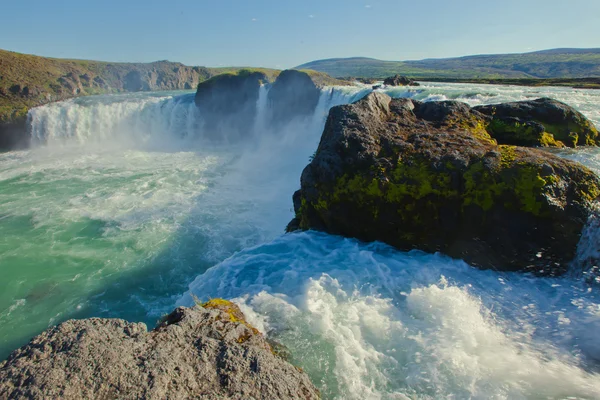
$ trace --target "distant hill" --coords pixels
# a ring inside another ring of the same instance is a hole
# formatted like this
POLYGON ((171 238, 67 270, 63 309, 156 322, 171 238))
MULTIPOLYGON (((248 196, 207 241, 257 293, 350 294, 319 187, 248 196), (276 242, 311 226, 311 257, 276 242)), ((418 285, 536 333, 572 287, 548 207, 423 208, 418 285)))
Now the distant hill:
POLYGON ((477 55, 454 58, 432 59, 413 61, 386 61, 363 57, 339 58, 314 61, 295 67, 299 69, 311 69, 323 72, 335 77, 349 77, 382 78, 396 74, 404 75, 416 78, 486 79, 553 78, 573 78, 600 77, 600 49, 568 49, 553 49, 520 54, 477 55))

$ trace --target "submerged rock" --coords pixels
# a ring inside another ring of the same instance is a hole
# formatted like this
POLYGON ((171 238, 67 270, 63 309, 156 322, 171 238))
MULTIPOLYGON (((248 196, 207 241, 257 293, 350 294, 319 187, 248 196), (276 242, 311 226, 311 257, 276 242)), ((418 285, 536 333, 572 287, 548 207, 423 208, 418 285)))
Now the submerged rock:
POLYGON ((331 110, 315 157, 302 173, 300 190, 294 196, 295 217, 287 229, 314 229, 370 241, 380 240, 403 250, 416 249, 432 252, 439 251, 481 267, 503 270, 527 270, 549 274, 562 274, 574 256, 582 230, 600 193, 600 183, 596 175, 583 166, 540 150, 498 144, 486 131, 488 118, 465 104, 452 101, 423 103, 406 99, 393 99, 383 93, 372 93, 354 104, 335 107, 331 110))
POLYGON ((394 75, 394 76, 386 78, 383 83, 387 86, 420 86, 419 83, 418 83, 411 79, 407 77, 398 75, 394 75))
POLYGON ((575 147, 579 145, 598 146, 598 131, 592 122, 579 112, 566 104, 550 98, 540 98, 540 99, 474 107, 474 109, 491 117, 488 128, 489 133, 501 144, 510 144, 524 146, 553 147, 575 147))
POLYGON ((27 345, 13 352, 8 359, 0 364, 0 398, 52 398, 75 399, 85 398, 156 399, 218 398, 223 399, 317 399, 320 395, 305 373, 275 355, 263 335, 245 321, 244 316, 236 305, 224 300, 214 299, 200 307, 175 309, 154 331, 148 332, 143 323, 129 323, 123 320, 94 318, 83 320, 70 320, 46 331, 36 337, 27 345))

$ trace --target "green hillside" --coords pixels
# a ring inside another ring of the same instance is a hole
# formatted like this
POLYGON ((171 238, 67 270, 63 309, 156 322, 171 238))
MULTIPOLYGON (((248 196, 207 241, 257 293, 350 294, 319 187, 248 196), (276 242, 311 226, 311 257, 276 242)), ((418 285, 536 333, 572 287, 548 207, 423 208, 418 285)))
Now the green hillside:
POLYGON ((600 49, 554 49, 521 54, 481 55, 454 58, 438 59, 428 59, 416 61, 386 61, 361 57, 320 60, 307 63, 296 67, 312 69, 323 72, 335 77, 351 77, 382 78, 397 74, 418 78, 481 79, 562 78, 573 78, 600 77, 600 49))

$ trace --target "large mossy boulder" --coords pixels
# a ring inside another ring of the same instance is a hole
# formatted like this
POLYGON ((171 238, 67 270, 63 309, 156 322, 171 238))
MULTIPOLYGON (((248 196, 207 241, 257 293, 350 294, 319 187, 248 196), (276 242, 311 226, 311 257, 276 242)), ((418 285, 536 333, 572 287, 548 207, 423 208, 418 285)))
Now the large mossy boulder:
POLYGON ((369 241, 380 240, 403 250, 418 249, 430 252, 439 251, 481 267, 502 270, 526 270, 549 274, 562 274, 574 256, 581 233, 600 194, 600 182, 594 173, 580 165, 540 150, 498 144, 485 130, 488 118, 465 104, 451 101, 423 103, 406 99, 393 99, 383 93, 372 93, 355 104, 332 107, 316 155, 302 173, 301 188, 294 196, 295 219, 288 225, 288 230, 313 229, 369 241))
POLYGON ((314 115, 321 94, 322 93, 308 73, 296 70, 284 70, 279 75, 270 89, 268 93, 268 102, 271 114, 271 122, 276 125, 284 124, 298 117, 305 117, 314 115))
POLYGON ((164 318, 157 328, 149 332, 143 323, 129 323, 123 320, 94 318, 83 320, 70 320, 46 331, 36 337, 27 345, 13 352, 6 361, 0 363, 0 399, 260 399, 319 399, 319 393, 304 372, 277 356, 262 334, 248 323, 238 306, 226 300, 214 299, 193 309, 180 307, 164 318))
POLYGON ((540 98, 540 99, 491 105, 479 106, 474 109, 490 117, 488 132, 501 144, 510 144, 524 146, 553 147, 576 147, 580 145, 595 146, 599 144, 598 131, 594 124, 582 114, 568 105, 556 100, 548 98, 540 98))

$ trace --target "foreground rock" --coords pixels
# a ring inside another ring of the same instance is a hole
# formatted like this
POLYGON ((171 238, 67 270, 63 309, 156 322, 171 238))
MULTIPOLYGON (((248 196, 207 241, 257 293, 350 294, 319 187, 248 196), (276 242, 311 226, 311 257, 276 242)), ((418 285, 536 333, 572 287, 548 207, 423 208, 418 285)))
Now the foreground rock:
POLYGON ((562 159, 544 151, 497 144, 485 129, 489 119, 465 104, 456 102, 438 102, 422 103, 405 99, 392 99, 385 94, 373 93, 354 104, 336 107, 331 110, 315 157, 302 173, 301 190, 294 194, 295 217, 287 229, 315 229, 369 241, 380 240, 401 249, 419 249, 431 252, 440 251, 482 267, 503 270, 529 270, 546 274, 562 274, 574 256, 579 238, 600 193, 600 183, 595 174, 579 164, 562 159))
POLYGON ((394 76, 386 78, 383 83, 387 86, 420 86, 419 83, 418 83, 411 79, 404 76, 396 75, 394 75, 394 76))
POLYGON ((155 331, 147 332, 145 324, 113 319, 72 320, 50 329, 35 338, 27 345, 13 352, 7 360, 0 364, 0 399, 48 398, 55 399, 186 399, 190 398, 211 399, 317 399, 319 394, 305 373, 276 356, 262 335, 245 321, 243 315, 237 306, 224 300, 213 300, 200 307, 175 309, 155 331))
POLYGON ((566 104, 550 98, 543 98, 533 100, 475 107, 474 109, 491 117, 488 127, 489 133, 501 144, 509 144, 525 146, 552 147, 574 147, 586 145, 591 146, 598 145, 598 130, 584 115, 566 104))

